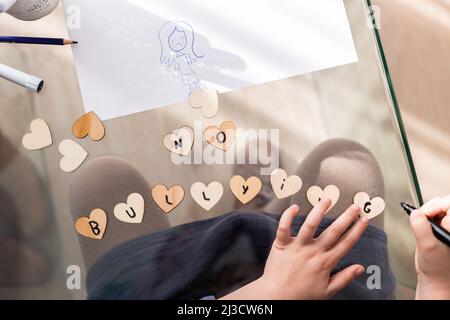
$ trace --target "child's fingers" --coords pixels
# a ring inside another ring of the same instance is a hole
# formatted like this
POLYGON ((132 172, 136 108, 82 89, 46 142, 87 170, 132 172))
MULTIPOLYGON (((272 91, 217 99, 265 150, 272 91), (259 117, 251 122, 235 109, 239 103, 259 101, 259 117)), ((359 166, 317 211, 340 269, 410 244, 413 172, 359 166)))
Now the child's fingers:
POLYGON ((429 202, 429 204, 425 205, 421 208, 421 211, 426 215, 431 218, 446 214, 447 214, 447 212, 450 208, 450 196, 445 196, 447 197, 441 198, 433 202, 429 202))
POLYGON ((342 214, 323 232, 319 238, 319 242, 328 249, 330 247, 336 242, 349 227, 358 215, 361 209, 357 205, 352 205, 342 214))
POLYGON ((334 267, 340 260, 342 260, 358 241, 366 229, 368 225, 368 217, 364 216, 359 218, 357 222, 353 225, 347 233, 339 239, 335 246, 325 254, 326 258, 329 259, 330 266, 334 267))
POLYGON ((301 243, 306 243, 310 242, 313 238, 316 231, 323 217, 326 213, 331 204, 331 200, 327 199, 323 199, 316 205, 308 215, 298 233, 297 238, 301 243))
POLYGON ((437 241, 433 235, 431 226, 428 220, 426 215, 421 212, 421 210, 416 210, 411 213, 410 219, 410 223, 414 233, 419 251, 428 250, 436 245, 436 241, 437 241))
POLYGON ((280 219, 277 231, 276 239, 276 243, 279 245, 288 245, 291 241, 292 237, 291 236, 291 227, 294 219, 298 213, 299 209, 298 205, 293 205, 287 209, 283 214, 280 219))
POLYGON ((327 294, 330 298, 337 294, 340 291, 346 287, 354 280, 360 276, 365 270, 363 266, 359 265, 352 265, 337 273, 331 277, 327 290, 327 294))

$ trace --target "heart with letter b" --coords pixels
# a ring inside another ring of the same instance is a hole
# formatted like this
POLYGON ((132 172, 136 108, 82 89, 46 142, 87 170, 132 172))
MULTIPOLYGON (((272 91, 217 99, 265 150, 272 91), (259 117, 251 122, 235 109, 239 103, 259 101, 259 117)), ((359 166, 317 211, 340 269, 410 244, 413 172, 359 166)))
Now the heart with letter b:
POLYGON ((91 212, 89 217, 82 217, 77 220, 75 226, 77 232, 81 235, 90 238, 98 240, 102 239, 104 235, 106 229, 107 221, 107 216, 104 210, 100 209, 95 209, 91 212))

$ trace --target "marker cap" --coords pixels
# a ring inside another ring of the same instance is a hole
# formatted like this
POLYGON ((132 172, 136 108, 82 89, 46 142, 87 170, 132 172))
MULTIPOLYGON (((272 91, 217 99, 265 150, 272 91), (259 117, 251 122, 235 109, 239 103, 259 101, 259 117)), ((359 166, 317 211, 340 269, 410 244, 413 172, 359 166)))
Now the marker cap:
POLYGON ((33 76, 29 76, 27 79, 25 84, 27 89, 34 92, 39 93, 42 89, 44 85, 44 81, 41 79, 37 77, 33 76))

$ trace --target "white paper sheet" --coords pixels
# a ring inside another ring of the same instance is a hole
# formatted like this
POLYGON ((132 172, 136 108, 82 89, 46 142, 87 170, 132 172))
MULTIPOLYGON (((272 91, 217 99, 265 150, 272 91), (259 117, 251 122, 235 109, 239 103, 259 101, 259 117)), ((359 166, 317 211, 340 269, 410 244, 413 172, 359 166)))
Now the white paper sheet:
POLYGON ((68 22, 70 37, 80 42, 73 50, 86 111, 94 111, 104 120, 186 101, 190 91, 203 87, 214 88, 221 92, 232 90, 355 62, 357 57, 344 5, 342 0, 161 0, 63 0, 68 22))

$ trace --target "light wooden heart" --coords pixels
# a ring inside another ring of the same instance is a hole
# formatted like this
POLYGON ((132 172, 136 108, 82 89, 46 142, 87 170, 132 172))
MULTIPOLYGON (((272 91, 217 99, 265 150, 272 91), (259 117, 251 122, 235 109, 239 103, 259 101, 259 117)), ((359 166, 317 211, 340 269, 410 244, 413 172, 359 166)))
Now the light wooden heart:
POLYGON ((212 89, 202 89, 204 90, 199 90, 192 93, 189 98, 188 103, 192 108, 201 108, 202 114, 204 117, 209 119, 214 117, 217 115, 219 108, 219 100, 217 91, 212 89))
POLYGON ((368 219, 372 219, 381 214, 385 209, 385 201, 380 197, 375 197, 371 199, 369 195, 364 192, 360 192, 355 195, 353 203, 362 209, 361 213, 367 215, 368 219))
POLYGON ((117 219, 121 221, 126 223, 137 224, 142 223, 144 215, 145 206, 145 202, 143 196, 137 193, 134 193, 129 195, 127 199, 127 203, 121 203, 116 205, 114 209, 114 214, 117 219))
POLYGON ((216 182, 212 182, 207 186, 200 182, 194 183, 191 187, 191 194, 193 199, 203 208, 207 211, 209 211, 219 202, 223 195, 224 189, 221 183, 214 181, 216 182))
POLYGON ((62 141, 59 146, 59 152, 64 156, 60 161, 60 166, 62 170, 69 173, 74 171, 79 168, 86 159, 88 155, 87 151, 83 149, 80 145, 73 141, 68 139, 62 141))
POLYGON ((208 143, 217 148, 223 151, 227 151, 234 142, 236 137, 236 125, 231 121, 225 121, 219 126, 221 127, 211 126, 207 127, 204 132, 204 138, 208 143))
POLYGON ((166 135, 163 140, 163 143, 166 149, 173 153, 183 156, 187 156, 191 152, 194 142, 194 130, 188 126, 184 126, 166 135))
POLYGON ((169 213, 173 210, 183 201, 185 193, 182 187, 177 185, 173 186, 169 189, 164 185, 158 183, 152 190, 152 196, 155 202, 165 213, 169 213))
POLYGON ((340 191, 337 187, 333 185, 329 185, 322 190, 320 187, 316 186, 311 187, 307 192, 307 197, 310 203, 314 206, 316 206, 321 200, 326 198, 331 200, 332 203, 327 211, 328 212, 335 206, 338 200, 340 195, 340 191))
POLYGON ((76 230, 79 234, 89 238, 95 239, 99 240, 102 239, 106 230, 107 222, 107 216, 104 210, 100 209, 95 209, 91 212, 89 217, 82 217, 77 220, 75 226, 76 230))
POLYGON ((23 146, 28 150, 37 150, 45 148, 49 146, 53 143, 50 129, 48 125, 44 120, 40 119, 34 119, 30 125, 31 133, 26 134, 23 138, 22 141, 23 146))
POLYGON ((239 201, 244 204, 247 204, 257 196, 261 190, 262 186, 261 180, 257 177, 251 177, 246 180, 241 176, 236 176, 232 177, 229 183, 230 188, 232 192, 239 201))
POLYGON ((87 113, 78 119, 73 125, 72 130, 73 135, 77 138, 82 139, 89 135, 90 138, 95 141, 99 141, 103 139, 106 133, 105 128, 102 122, 95 113, 91 111, 87 113))
POLYGON ((302 181, 300 177, 296 175, 288 176, 286 172, 282 169, 277 169, 272 172, 271 177, 271 184, 274 192, 277 198, 281 199, 289 197, 299 192, 302 186, 302 181))

